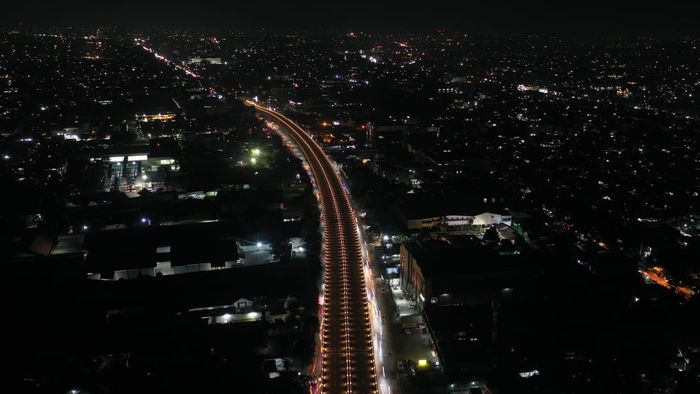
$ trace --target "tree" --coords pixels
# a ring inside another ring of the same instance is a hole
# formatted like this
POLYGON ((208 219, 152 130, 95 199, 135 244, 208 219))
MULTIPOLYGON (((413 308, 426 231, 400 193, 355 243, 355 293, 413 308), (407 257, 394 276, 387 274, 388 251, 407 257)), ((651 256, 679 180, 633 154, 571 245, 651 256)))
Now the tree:
POLYGON ((497 230, 493 227, 491 227, 485 231, 482 241, 486 244, 490 246, 494 246, 499 244, 500 240, 500 238, 497 230))

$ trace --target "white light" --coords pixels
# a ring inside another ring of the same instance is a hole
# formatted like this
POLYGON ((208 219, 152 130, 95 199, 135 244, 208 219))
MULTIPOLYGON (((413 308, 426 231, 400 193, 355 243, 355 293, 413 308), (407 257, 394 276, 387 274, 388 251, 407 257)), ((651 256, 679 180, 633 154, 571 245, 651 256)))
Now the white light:
POLYGON ((231 316, 230 314, 224 314, 222 317, 223 319, 227 321, 228 320, 232 317, 231 316))
POLYGON ((144 223, 148 222, 147 221, 147 218, 141 218, 141 222, 144 223))
POLYGON ((88 230, 89 226, 87 225, 83 225, 83 230, 88 230))
POLYGON ((148 178, 149 177, 145 174, 143 174, 142 177, 143 180, 147 180, 148 178))
POLYGON ((145 155, 135 155, 133 156, 128 156, 128 161, 140 161, 147 160, 149 156, 145 155))
POLYGON ((384 242, 389 241, 390 237, 388 235, 384 235, 383 238, 383 240, 386 241, 384 242))
POLYGON ((539 375, 539 371, 535 369, 536 370, 521 372, 519 372, 519 375, 523 378, 528 378, 539 375))
POLYGON ((122 162, 124 160, 124 156, 111 156, 113 157, 109 157, 109 161, 112 162, 122 162))
POLYGON ((261 242, 257 242, 256 245, 258 248, 262 247, 262 243, 261 242))
POLYGON ((300 252, 304 252, 305 250, 305 248, 301 246, 299 248, 298 246, 298 251, 300 252))

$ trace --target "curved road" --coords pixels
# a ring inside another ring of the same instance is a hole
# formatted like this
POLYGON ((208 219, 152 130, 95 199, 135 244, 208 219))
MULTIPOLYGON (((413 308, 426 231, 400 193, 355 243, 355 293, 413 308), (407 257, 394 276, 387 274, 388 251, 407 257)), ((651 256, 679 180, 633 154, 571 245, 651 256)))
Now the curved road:
POLYGON ((333 164, 320 147, 307 132, 284 115, 248 101, 260 114, 280 127, 282 132, 297 145, 303 154, 312 174, 321 211, 321 223, 323 230, 323 262, 324 266, 323 299, 321 314, 322 393, 378 393, 372 332, 372 325, 366 287, 358 223, 347 194, 333 164))
MULTIPOLYGON (((366 267, 363 262, 359 228, 350 200, 334 167, 319 145, 299 126, 284 115, 261 106, 246 99, 247 104, 252 106, 267 119, 281 126, 282 133, 294 142, 301 151, 312 173, 321 212, 321 222, 323 229, 323 255, 324 261, 323 302, 321 313, 322 393, 378 393, 371 316, 377 316, 377 308, 370 309, 367 295, 373 294, 373 286, 367 288, 364 277, 366 267)), ((195 78, 200 76, 186 67, 173 62, 146 45, 146 40, 135 38, 134 43, 153 55, 156 59, 176 68, 195 78)))

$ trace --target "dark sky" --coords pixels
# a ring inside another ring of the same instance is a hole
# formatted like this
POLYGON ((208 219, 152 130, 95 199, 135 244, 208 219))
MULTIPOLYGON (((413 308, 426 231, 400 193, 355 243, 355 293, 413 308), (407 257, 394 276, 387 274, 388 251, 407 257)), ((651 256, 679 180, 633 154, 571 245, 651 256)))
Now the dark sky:
POLYGON ((191 27, 200 26, 223 26, 235 29, 254 29, 260 27, 287 29, 311 29, 431 30, 441 27, 452 29, 497 32, 503 31, 564 32, 570 31, 583 32, 676 33, 698 32, 699 1, 667 1, 593 0, 586 1, 568 0, 551 1, 537 0, 465 0, 457 1, 435 0, 346 1, 274 0, 265 1, 211 0, 190 1, 164 0, 66 0, 62 1, 32 0, 16 0, 3 3, 0 21, 6 24, 20 22, 59 25, 69 24, 84 25, 114 24, 128 26, 163 24, 191 27))

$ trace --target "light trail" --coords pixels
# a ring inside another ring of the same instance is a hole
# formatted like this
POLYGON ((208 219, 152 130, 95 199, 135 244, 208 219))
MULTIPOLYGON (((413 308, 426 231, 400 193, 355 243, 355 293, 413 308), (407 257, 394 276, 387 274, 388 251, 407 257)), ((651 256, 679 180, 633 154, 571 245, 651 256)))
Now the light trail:
POLYGON ((153 48, 147 46, 144 39, 135 38, 134 40, 135 44, 139 46, 144 50, 152 54, 157 60, 165 62, 166 64, 175 68, 183 72, 189 76, 194 78, 198 78, 201 76, 187 67, 181 64, 176 63, 164 56, 155 51, 153 48))
POLYGON ((649 269, 639 269, 639 272, 647 279, 654 282, 658 285, 668 289, 673 290, 677 294, 683 297, 687 301, 691 299, 695 295, 695 291, 691 288, 679 285, 675 285, 670 282, 667 278, 664 270, 660 267, 653 267, 649 269))
POLYGON ((280 132, 293 141, 302 153, 309 167, 321 211, 321 220, 323 231, 323 245, 322 252, 324 263, 323 302, 321 317, 322 393, 378 393, 376 369, 377 363, 374 351, 378 338, 373 333, 377 312, 373 304, 371 313, 369 299, 373 299, 372 280, 362 246, 360 229, 356 213, 334 165, 315 141, 298 125, 283 115, 249 101, 247 101, 268 119, 280 125, 280 132))

